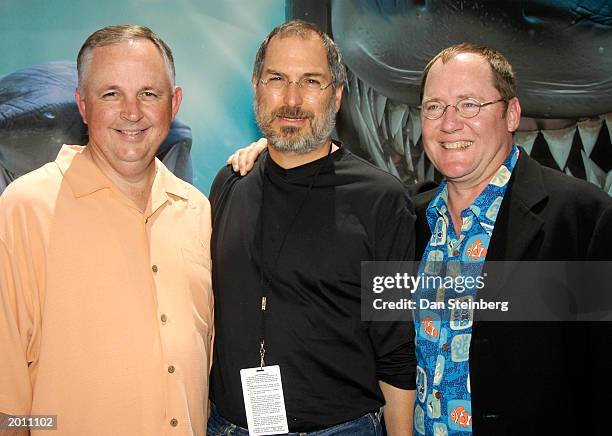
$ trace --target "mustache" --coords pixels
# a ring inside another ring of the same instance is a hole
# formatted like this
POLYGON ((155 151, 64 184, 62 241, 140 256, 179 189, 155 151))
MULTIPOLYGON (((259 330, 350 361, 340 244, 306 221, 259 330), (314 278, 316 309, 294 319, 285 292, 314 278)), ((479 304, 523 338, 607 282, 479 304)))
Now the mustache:
POLYGON ((271 112, 273 117, 296 118, 305 118, 310 119, 314 118, 314 113, 309 111, 303 111, 300 107, 292 106, 283 106, 271 112))

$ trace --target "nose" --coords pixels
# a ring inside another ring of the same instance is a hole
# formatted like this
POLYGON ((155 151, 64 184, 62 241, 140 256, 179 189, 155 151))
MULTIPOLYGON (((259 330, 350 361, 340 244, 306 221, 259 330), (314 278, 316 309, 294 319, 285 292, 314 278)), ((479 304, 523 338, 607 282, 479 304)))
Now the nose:
POLYGON ((286 105, 291 106, 298 106, 302 104, 302 99, 301 88, 297 82, 289 82, 285 88, 284 101, 286 105))
POLYGON ((140 108, 140 103, 137 98, 126 98, 124 102, 123 107, 121 113, 121 117, 126 120, 132 122, 136 122, 140 120, 143 116, 142 112, 140 108))
POLYGON ((450 133, 458 130, 462 128, 463 124, 462 117, 458 114, 456 106, 452 105, 448 105, 445 110, 441 118, 442 121, 441 128, 444 132, 450 133))

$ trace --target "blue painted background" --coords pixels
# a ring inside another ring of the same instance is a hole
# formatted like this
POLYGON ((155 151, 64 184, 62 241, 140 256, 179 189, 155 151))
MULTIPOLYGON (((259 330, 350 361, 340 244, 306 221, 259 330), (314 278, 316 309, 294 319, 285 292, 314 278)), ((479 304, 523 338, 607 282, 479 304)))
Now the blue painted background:
POLYGON ((194 185, 208 194, 212 180, 230 152, 258 138, 259 134, 252 112, 252 92, 250 82, 252 63, 259 44, 272 28, 285 21, 285 2, 281 0, 220 1, 206 0, 108 0, 104 2, 67 0, 0 0, 0 76, 31 65, 56 60, 75 60, 81 45, 92 32, 106 25, 125 23, 145 24, 161 36, 173 49, 177 74, 177 84, 184 88, 184 97, 178 117, 191 127, 193 136, 192 154, 194 174, 194 185))

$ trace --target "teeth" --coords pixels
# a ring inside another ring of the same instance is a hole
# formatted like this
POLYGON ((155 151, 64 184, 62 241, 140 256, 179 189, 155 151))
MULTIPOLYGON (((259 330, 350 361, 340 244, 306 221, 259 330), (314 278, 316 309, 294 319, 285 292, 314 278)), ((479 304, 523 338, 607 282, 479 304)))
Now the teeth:
POLYGON ((578 122, 578 128, 579 132, 582 142, 584 150, 587 156, 590 156, 596 143, 601 129, 604 121, 604 116, 600 116, 598 117, 578 122))
POLYGON ((456 142, 447 142, 442 144, 442 147, 446 149, 463 149, 468 147, 473 144, 473 141, 458 141, 456 142))
POLYGON ((121 134, 122 133, 129 136, 135 136, 142 132, 142 130, 132 131, 121 130, 121 134))
POLYGON ((560 169, 564 169, 566 167, 576 129, 576 126, 571 126, 567 128, 556 130, 541 130, 542 134, 548 145, 548 147, 557 165, 560 169))
POLYGON ((539 131, 526 131, 522 132, 514 132, 513 142, 520 145, 525 149, 528 154, 531 154, 533 147, 535 141, 538 135, 539 131))
POLYGON ((342 106, 343 114, 349 118, 364 149, 374 163, 378 166, 396 175, 409 184, 420 180, 424 180, 431 164, 424 155, 420 135, 419 115, 418 111, 379 93, 361 80, 349 70, 348 87, 347 86, 348 102, 342 106), (417 164, 424 159, 423 164, 417 164))
POLYGON ((583 150, 581 150, 581 154, 584 164, 586 172, 586 180, 596 185, 601 187, 605 187, 604 185, 606 177, 606 173, 594 162, 589 158, 583 150))
MULTIPOLYGON (((354 136, 362 146, 364 151, 376 165, 398 176, 407 183, 434 179, 434 167, 424 153, 421 136, 420 114, 418 108, 411 107, 382 94, 348 70, 347 102, 342 105, 342 114, 350 122, 341 124, 349 137, 354 136)), ((580 168, 584 168, 585 178, 605 190, 612 195, 612 169, 609 163, 612 158, 612 152, 602 131, 606 130, 612 143, 612 112, 588 120, 580 121, 572 127, 557 131, 543 131, 515 132, 514 143, 522 145, 530 155, 537 138, 544 143, 560 170, 568 173, 581 174, 580 168), (575 170, 569 171, 570 164, 575 170)), ((472 145, 473 141, 458 141, 441 144, 444 149, 463 149, 472 145)))

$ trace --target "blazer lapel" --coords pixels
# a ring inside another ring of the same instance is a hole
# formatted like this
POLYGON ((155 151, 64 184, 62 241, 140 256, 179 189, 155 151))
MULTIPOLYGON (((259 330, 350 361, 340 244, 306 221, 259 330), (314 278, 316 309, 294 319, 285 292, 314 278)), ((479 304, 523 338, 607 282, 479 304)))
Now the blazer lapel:
MULTIPOLYGON (((528 248, 538 236, 544 223, 534 210, 537 205, 547 199, 548 195, 543 183, 540 165, 530 157, 524 149, 520 148, 521 152, 512 176, 498 215, 486 258, 486 262, 504 262, 503 274, 499 274, 501 263, 495 267, 496 273, 489 275, 485 282, 487 286, 485 291, 487 299, 495 300, 511 278, 514 271, 518 265, 514 262, 529 260, 528 248)), ((436 190, 415 195, 415 201, 417 216, 417 259, 420 259, 431 235, 425 214, 427 206, 435 195, 436 190)), ((488 271, 486 264, 484 272, 488 271)))
POLYGON ((486 261, 516 261, 523 260, 526 250, 544 225, 543 221, 533 210, 535 206, 546 199, 548 195, 543 185, 541 171, 539 165, 528 156, 525 150, 521 148, 521 153, 502 204, 499 217, 496 222, 486 261))
MULTIPOLYGON (((529 255, 527 250, 531 244, 538 236, 544 223, 542 219, 534 212, 534 207, 548 197, 542 181, 542 177, 539 165, 528 156, 525 150, 521 148, 521 154, 515 168, 503 201, 495 226, 486 259, 487 262, 496 262, 495 273, 488 273, 486 297, 496 300, 502 290, 511 279, 519 261, 528 260, 529 255)), ((493 269, 490 263, 488 269, 485 265, 485 271, 493 269)))

